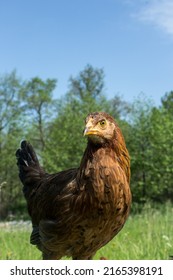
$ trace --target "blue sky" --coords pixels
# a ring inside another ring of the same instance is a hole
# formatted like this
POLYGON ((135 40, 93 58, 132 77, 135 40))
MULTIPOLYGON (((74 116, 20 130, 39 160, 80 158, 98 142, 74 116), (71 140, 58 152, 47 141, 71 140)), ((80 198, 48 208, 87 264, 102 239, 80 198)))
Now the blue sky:
POLYGON ((153 99, 156 105, 159 105, 160 99, 165 93, 173 90, 173 0, 167 0, 56 0, 8 0, 4 1, 0 1, 0 32, 1 36, 0 59, 0 74, 10 73, 12 70, 16 69, 19 76, 24 79, 29 79, 35 76, 38 76, 43 79, 50 78, 56 78, 58 81, 54 96, 59 97, 63 95, 68 89, 69 82, 68 81, 70 76, 76 77, 82 69, 88 64, 98 68, 103 68, 105 75, 105 94, 110 98, 118 93, 127 101, 132 101, 140 92, 144 92, 148 97, 153 99))

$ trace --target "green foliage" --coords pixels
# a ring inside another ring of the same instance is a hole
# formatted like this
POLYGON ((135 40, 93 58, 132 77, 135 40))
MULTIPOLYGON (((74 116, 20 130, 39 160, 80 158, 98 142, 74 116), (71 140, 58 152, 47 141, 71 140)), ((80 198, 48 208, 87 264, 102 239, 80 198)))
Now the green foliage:
POLYGON ((36 142, 36 147, 41 146, 41 150, 43 150, 45 145, 46 132, 46 127, 45 120, 49 119, 49 121, 52 117, 55 104, 52 98, 53 89, 54 90, 56 85, 56 81, 57 80, 53 79, 52 80, 48 79, 44 81, 37 77, 30 79, 30 81, 26 82, 20 92, 20 95, 24 104, 26 118, 31 125, 31 129, 29 129, 29 134, 34 130, 34 135, 35 136, 30 139, 34 142, 36 142))
POLYGON ((21 194, 17 180, 17 170, 15 162, 14 153, 16 147, 15 140, 20 141, 22 132, 21 125, 21 121, 20 117, 22 110, 22 106, 20 100, 19 93, 21 88, 21 84, 20 80, 17 76, 15 71, 8 75, 4 75, 0 80, 0 160, 0 219, 5 218, 11 210, 11 206, 19 199, 23 200, 23 196, 21 194))
POLYGON ((131 168, 132 178, 131 182, 133 197, 134 201, 138 201, 141 202, 145 200, 148 194, 148 190, 150 189, 150 182, 148 179, 148 173, 150 170, 152 164, 151 153, 151 120, 150 122, 151 117, 151 113, 152 107, 149 101, 144 98, 146 97, 142 95, 134 102, 130 114, 130 122, 129 120, 130 125, 126 141, 131 157, 131 168))
POLYGON ((13 73, 7 74, 5 75, 0 78, 0 134, 5 129, 6 133, 10 126, 11 126, 15 123, 18 118, 21 111, 20 104, 19 93, 21 86, 19 78, 17 76, 15 71, 11 72, 13 73))
POLYGON ((133 210, 141 209, 148 200, 150 201, 164 203, 168 200, 173 201, 173 166, 172 162, 173 156, 173 92, 166 93, 163 97, 159 108, 155 108, 151 101, 146 99, 144 95, 141 96, 131 104, 127 103, 118 94, 109 101, 105 95, 104 80, 104 70, 87 65, 77 76, 69 78, 69 90, 61 99, 53 99, 53 92, 56 86, 56 79, 51 79, 43 80, 38 77, 34 77, 28 81, 22 81, 17 75, 15 71, 0 77, 0 189, 0 219, 7 217, 10 213, 25 216, 24 210, 25 204, 22 192, 22 187, 19 181, 15 157, 15 152, 18 147, 21 140, 26 139, 32 143, 39 157, 40 162, 48 172, 54 172, 73 167, 78 167, 86 145, 86 139, 83 138, 84 121, 89 112, 96 111, 105 111, 115 117, 123 132, 131 158, 131 186, 133 197, 133 210))
POLYGON ((128 132, 127 137, 127 144, 131 157, 131 166, 132 178, 131 183, 134 202, 144 202, 149 199, 155 201, 164 202, 170 198, 173 202, 173 167, 172 163, 173 153, 173 130, 172 113, 168 110, 162 107, 160 108, 156 108, 152 106, 151 102, 143 99, 138 99, 136 104, 135 102, 131 112, 132 116, 130 119, 131 127, 128 132))
POLYGON ((161 99, 163 107, 172 117, 173 119, 173 91, 166 93, 161 99))
POLYGON ((150 171, 150 178, 149 178, 151 186, 152 192, 152 198, 161 202, 165 201, 169 196, 173 202, 173 166, 172 162, 173 156, 173 125, 172 116, 164 107, 159 109, 154 109, 152 112, 152 117, 151 121, 152 123, 151 136, 152 140, 151 145, 151 157, 152 163, 150 171))

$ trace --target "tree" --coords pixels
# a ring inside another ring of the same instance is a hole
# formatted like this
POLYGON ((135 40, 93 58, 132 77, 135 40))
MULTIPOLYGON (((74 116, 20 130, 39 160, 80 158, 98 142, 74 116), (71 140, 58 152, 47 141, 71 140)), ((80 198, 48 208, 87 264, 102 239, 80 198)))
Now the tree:
POLYGON ((167 112, 171 114, 171 115, 173 119, 173 91, 172 91, 168 93, 167 93, 161 98, 162 106, 163 107, 164 107, 167 112))
POLYGON ((9 126, 13 124, 14 123, 21 112, 19 97, 19 92, 21 87, 19 78, 17 77, 16 72, 17 71, 14 71, 9 74, 5 75, 0 78, 0 131, 6 130, 7 131, 9 126))
POLYGON ((22 138, 26 138, 32 142, 36 141, 36 145, 33 145, 40 150, 44 149, 47 133, 46 127, 53 117, 54 113, 53 108, 54 110, 55 103, 52 97, 52 93, 57 81, 48 79, 44 81, 37 77, 34 78, 29 81, 23 82, 16 76, 16 72, 15 71, 10 74, 5 76, 0 79, 0 156, 2 160, 0 162, 0 199, 1 203, 0 210, 0 218, 21 205, 21 204, 24 199, 18 178, 18 174, 15 156, 15 152, 22 138))
POLYGON ((21 141, 21 117, 22 107, 20 102, 19 93, 22 85, 20 80, 17 76, 15 70, 11 73, 5 75, 0 78, 0 159, 1 157, 0 164, 0 218, 4 218, 16 203, 17 199, 21 199, 21 191, 18 187, 17 180, 17 171, 14 153, 16 149, 16 141, 21 141))
POLYGON ((150 176, 151 188, 151 197, 155 200, 163 203, 164 202, 169 199, 173 201, 173 166, 172 162, 173 156, 173 127, 172 114, 169 109, 167 110, 164 106, 160 108, 154 108, 152 112, 152 116, 151 120, 152 126, 151 134, 152 142, 152 175, 150 176))
POLYGON ((55 102, 52 97, 53 90, 55 89, 56 84, 56 80, 54 79, 48 79, 44 81, 37 77, 30 79, 30 81, 26 82, 24 87, 22 88, 21 92, 21 96, 23 101, 25 105, 25 113, 27 117, 27 121, 31 124, 31 130, 29 131, 30 137, 32 134, 32 138, 31 136, 30 139, 31 140, 38 143, 35 144, 41 147, 40 149, 43 150, 45 146, 46 130, 46 122, 49 122, 52 117, 55 104, 55 102))
POLYGON ((173 128, 172 115, 169 110, 165 109, 165 106, 160 108, 156 108, 148 101, 144 99, 140 99, 134 103, 133 109, 131 112, 131 120, 130 122, 131 128, 128 129, 127 140, 127 144, 131 157, 131 171, 132 175, 131 180, 131 184, 133 196, 133 201, 138 203, 141 202, 143 203, 149 200, 162 203, 169 199, 173 199, 173 192, 172 188, 173 182, 173 167, 172 163, 173 153, 173 128))
POLYGON ((72 96, 80 100, 84 101, 87 97, 91 98, 95 100, 100 97, 101 93, 103 93, 104 85, 104 74, 103 69, 94 68, 90 65, 87 65, 84 70, 80 72, 78 77, 76 78, 71 77, 70 80, 70 90, 68 93, 68 97, 72 96))
POLYGON ((122 119, 126 120, 128 119, 128 115, 129 115, 131 111, 131 107, 132 105, 124 100, 123 100, 122 96, 121 96, 118 94, 114 96, 109 102, 110 106, 110 110, 112 115, 115 119, 122 119))
POLYGON ((127 146, 129 150, 131 157, 131 172, 132 176, 131 178, 131 182, 133 197, 134 201, 139 202, 144 202, 149 196, 148 191, 149 193, 150 185, 149 174, 151 167, 152 163, 151 152, 151 121, 150 123, 151 118, 152 104, 150 100, 147 100, 145 96, 141 94, 133 104, 130 115, 129 122, 130 126, 128 130, 127 141, 127 146))

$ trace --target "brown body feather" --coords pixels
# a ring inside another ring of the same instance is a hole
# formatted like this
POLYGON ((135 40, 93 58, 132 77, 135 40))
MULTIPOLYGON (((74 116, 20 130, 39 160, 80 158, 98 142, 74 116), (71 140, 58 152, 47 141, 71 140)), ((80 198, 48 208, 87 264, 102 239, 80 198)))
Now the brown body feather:
POLYGON ((19 175, 24 186, 24 192, 28 206, 28 210, 32 220, 33 227, 33 231, 31 235, 31 243, 36 245, 42 251, 44 259, 59 259, 65 256, 72 256, 73 259, 91 259, 98 249, 110 241, 122 228, 128 216, 131 202, 131 196, 129 184, 130 180, 130 164, 129 155, 121 132, 114 120, 110 116, 105 113, 93 113, 88 116, 86 120, 86 125, 91 118, 94 126, 98 124, 101 119, 106 119, 110 124, 112 131, 112 137, 106 133, 106 129, 101 131, 104 135, 94 138, 97 133, 92 132, 90 137, 79 168, 60 172, 56 174, 48 174, 43 171, 39 164, 31 145, 24 141, 16 154, 18 159, 19 175))

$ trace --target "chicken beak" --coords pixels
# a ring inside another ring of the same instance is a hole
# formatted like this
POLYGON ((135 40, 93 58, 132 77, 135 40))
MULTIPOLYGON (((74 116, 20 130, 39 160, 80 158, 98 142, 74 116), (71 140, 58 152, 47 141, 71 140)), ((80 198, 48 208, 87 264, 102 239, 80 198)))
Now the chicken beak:
POLYGON ((83 136, 86 136, 90 134, 90 129, 87 127, 85 127, 83 134, 83 136))
POLYGON ((87 127, 86 125, 86 129, 85 127, 83 135, 86 136, 94 135, 98 134, 97 130, 92 129, 92 127, 87 127))

